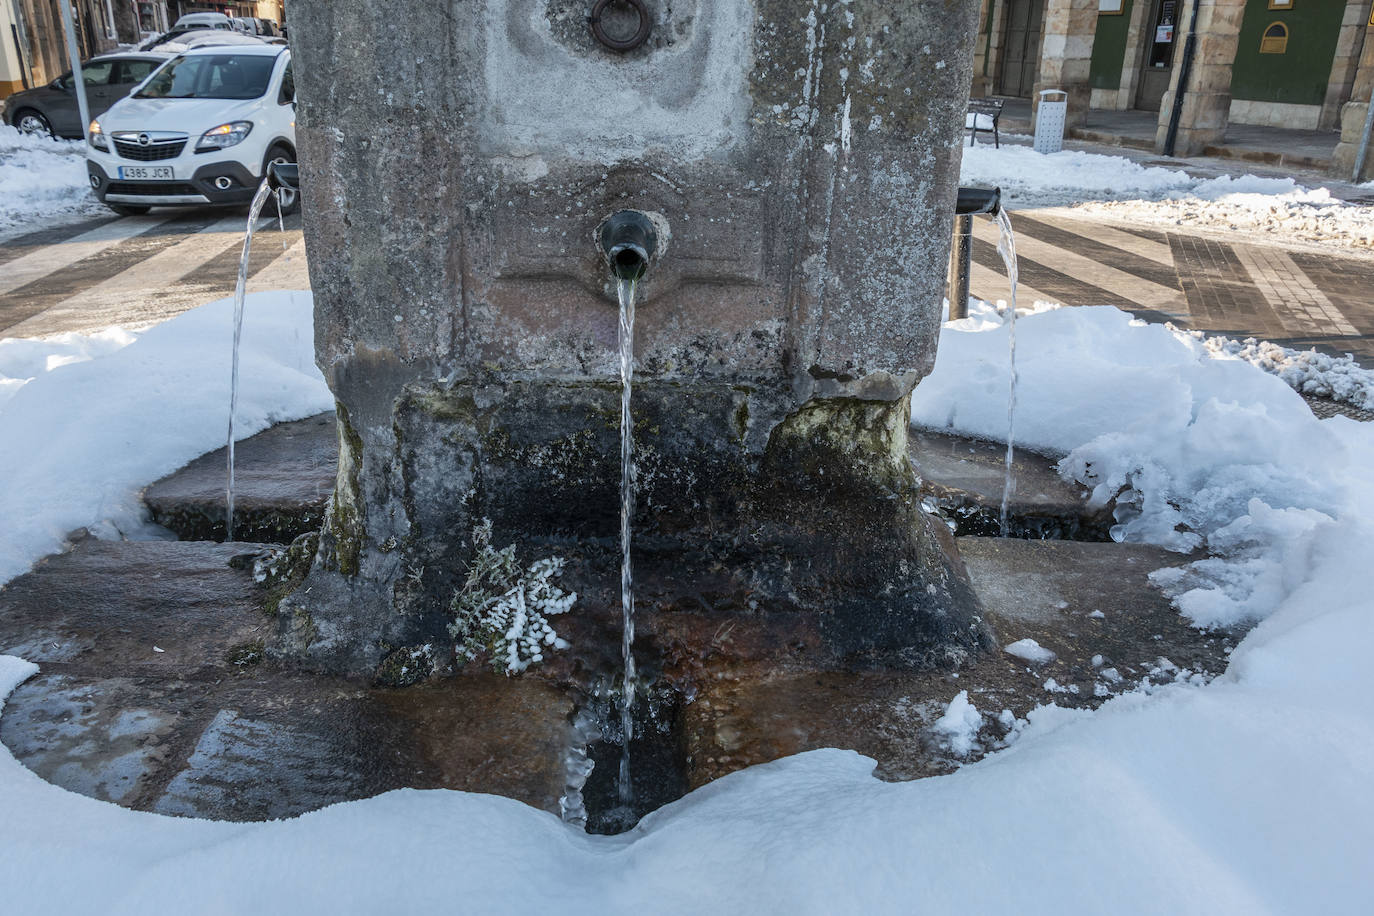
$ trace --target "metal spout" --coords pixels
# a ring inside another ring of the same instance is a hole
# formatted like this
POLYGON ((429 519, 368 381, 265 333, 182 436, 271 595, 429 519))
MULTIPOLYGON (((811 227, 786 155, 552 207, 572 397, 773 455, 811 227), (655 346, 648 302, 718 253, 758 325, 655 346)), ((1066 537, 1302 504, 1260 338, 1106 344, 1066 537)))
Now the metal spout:
POLYGON ((275 190, 284 188, 294 191, 299 189, 298 165, 294 163, 271 163, 268 168, 269 185, 275 190))
POLYGON ((1000 188, 959 187, 957 196, 956 207, 956 215, 988 214, 996 216, 1000 209, 1000 188))
POLYGON ((598 233, 598 239, 603 254, 614 276, 620 280, 637 280, 643 277, 658 250, 658 236, 654 225, 647 215, 639 211, 623 210, 613 214, 602 223, 598 233))

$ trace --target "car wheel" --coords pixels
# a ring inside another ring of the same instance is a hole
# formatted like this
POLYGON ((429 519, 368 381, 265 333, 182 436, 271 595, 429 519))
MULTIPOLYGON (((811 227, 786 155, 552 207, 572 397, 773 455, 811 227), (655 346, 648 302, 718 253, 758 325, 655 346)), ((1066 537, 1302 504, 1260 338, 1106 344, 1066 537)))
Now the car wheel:
MULTIPOLYGON (((276 193, 277 204, 282 215, 289 215, 295 213, 300 207, 299 192, 286 188, 279 188, 276 193)), ((268 152, 264 160, 263 175, 266 176, 268 168, 273 164, 284 164, 296 162, 295 156, 288 148, 281 146, 274 146, 268 152)))
POLYGON ((147 213, 152 209, 148 206, 141 206, 111 203, 107 203, 106 206, 117 214, 124 216, 131 216, 142 215, 147 213))
POLYGON ((38 111, 31 109, 25 109, 16 113, 13 124, 21 133, 40 136, 46 136, 53 139, 57 139, 47 119, 38 111))

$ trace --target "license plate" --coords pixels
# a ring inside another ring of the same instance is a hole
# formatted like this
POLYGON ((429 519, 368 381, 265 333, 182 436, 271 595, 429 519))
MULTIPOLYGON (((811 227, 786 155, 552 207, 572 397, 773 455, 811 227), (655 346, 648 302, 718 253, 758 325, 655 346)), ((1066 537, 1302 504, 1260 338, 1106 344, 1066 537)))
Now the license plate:
POLYGON ((119 171, 119 177, 123 180, 169 180, 174 178, 172 166, 152 167, 128 167, 120 166, 119 171))

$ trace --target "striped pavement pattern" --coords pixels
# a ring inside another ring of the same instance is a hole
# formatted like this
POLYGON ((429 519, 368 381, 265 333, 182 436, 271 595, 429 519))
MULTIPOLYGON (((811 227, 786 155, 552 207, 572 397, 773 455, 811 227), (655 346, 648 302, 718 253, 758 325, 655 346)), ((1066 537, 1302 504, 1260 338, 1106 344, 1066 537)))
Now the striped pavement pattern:
MULTIPOLYGON (((1367 367, 1374 365, 1374 260, 1342 254, 1290 251, 1276 245, 1223 241, 1193 234, 1102 223, 1066 207, 1012 211, 1021 273, 1020 304, 1043 300, 1072 305, 1112 305, 1151 321, 1166 321, 1236 337, 1255 336, 1298 347, 1320 346, 1333 352, 1353 352, 1367 367)), ((102 217, 75 225, 39 231, 0 243, 0 337, 47 335, 69 331, 88 331, 119 323, 132 328, 148 326, 207 301, 233 294, 245 217, 240 212, 162 210, 143 217, 102 217)), ((261 222, 248 270, 250 291, 310 288, 298 215, 280 232, 274 219, 261 222)), ((992 301, 1008 299, 1009 290, 997 248, 997 228, 989 219, 974 218, 972 294, 992 301)))

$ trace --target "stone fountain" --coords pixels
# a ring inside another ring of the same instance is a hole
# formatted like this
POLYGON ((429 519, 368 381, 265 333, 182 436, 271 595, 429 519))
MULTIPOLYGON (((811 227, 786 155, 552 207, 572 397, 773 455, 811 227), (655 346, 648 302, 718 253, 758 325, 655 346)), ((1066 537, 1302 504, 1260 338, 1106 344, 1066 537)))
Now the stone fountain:
POLYGON ((638 295, 634 437, 638 459, 636 538, 645 654, 657 668, 688 679, 716 631, 728 625, 751 658, 811 667, 955 665, 985 644, 988 634, 949 538, 920 509, 907 453, 908 394, 933 363, 946 268, 977 3, 796 3, 773 0, 591 3, 585 0, 491 0, 485 3, 310 4, 295 14, 302 172, 319 363, 338 399, 340 471, 312 571, 283 607, 280 651, 329 669, 370 674, 392 653, 445 640, 450 602, 472 557, 474 528, 490 518, 494 545, 569 560, 565 578, 584 597, 567 621, 576 666, 610 673, 619 618, 609 613, 619 501, 615 286, 597 235, 608 215, 630 209, 651 219, 661 242, 638 295))

